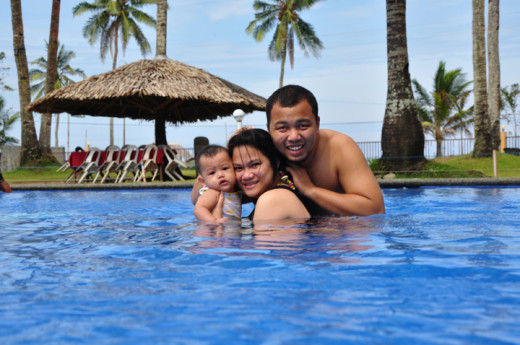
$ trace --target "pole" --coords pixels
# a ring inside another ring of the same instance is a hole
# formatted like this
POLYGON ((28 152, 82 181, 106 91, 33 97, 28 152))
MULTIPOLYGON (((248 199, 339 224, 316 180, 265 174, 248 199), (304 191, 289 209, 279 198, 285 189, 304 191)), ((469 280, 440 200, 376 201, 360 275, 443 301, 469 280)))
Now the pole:
POLYGON ((496 150, 493 150, 493 166, 494 176, 496 179, 497 175, 497 163, 496 154, 496 150))

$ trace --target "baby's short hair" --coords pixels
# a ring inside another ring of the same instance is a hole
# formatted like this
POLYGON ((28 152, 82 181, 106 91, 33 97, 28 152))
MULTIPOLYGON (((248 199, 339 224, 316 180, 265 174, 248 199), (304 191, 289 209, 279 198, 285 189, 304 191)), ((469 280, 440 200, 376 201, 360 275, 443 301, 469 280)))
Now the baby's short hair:
POLYGON ((195 158, 195 165, 196 169, 200 174, 201 170, 200 163, 200 159, 203 157, 211 158, 215 156, 220 152, 224 152, 228 155, 228 151, 225 147, 218 145, 208 145, 204 147, 197 153, 197 154, 195 158))

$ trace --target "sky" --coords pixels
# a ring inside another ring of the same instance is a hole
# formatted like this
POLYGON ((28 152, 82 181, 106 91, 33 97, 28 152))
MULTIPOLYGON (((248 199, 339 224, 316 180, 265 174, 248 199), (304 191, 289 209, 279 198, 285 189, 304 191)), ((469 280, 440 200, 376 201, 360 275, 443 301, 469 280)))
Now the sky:
MULTIPOLYGON (((350 136, 358 142, 380 141, 385 108, 387 85, 386 42, 386 3, 382 0, 323 0, 308 10, 301 12, 301 18, 311 24, 324 46, 319 58, 307 56, 297 47, 294 68, 286 65, 284 84, 299 84, 311 90, 318 100, 321 128, 334 129, 350 136)), ((253 0, 169 0, 167 24, 167 54, 169 58, 197 67, 241 86, 248 90, 266 98, 279 87, 280 63, 268 60, 267 48, 273 33, 268 34, 263 42, 257 42, 244 30, 254 17, 253 0)), ((472 13, 470 0, 407 0, 407 25, 408 49, 411 77, 418 80, 427 90, 431 90, 433 77, 440 61, 445 61, 448 70, 462 68, 468 80, 473 80, 472 53, 472 13)), ((84 71, 87 76, 108 72, 112 66, 111 56, 102 62, 99 55, 99 43, 91 46, 83 36, 82 29, 90 14, 73 17, 72 9, 80 0, 63 0, 61 4, 59 41, 76 54, 70 65, 84 71)), ((520 0, 501 0, 499 45, 501 66, 501 86, 506 86, 520 82, 520 0)), ((60 114, 58 144, 69 150, 88 144, 104 149, 109 144, 109 118, 88 116, 81 118, 60 114)), ((46 55, 45 42, 49 36, 51 0, 22 0, 22 9, 26 50, 29 62, 46 55)), ((238 126, 231 115, 214 121, 167 126, 167 140, 191 149, 195 136, 206 136, 211 143, 224 145, 238 126)), ((7 55, 0 65, 2 81, 16 90, 13 92, 0 91, 6 102, 6 108, 14 113, 19 110, 16 69, 13 53, 10 1, 2 0, 0 6, 0 51, 7 55)), ((125 120, 125 144, 148 144, 154 141, 154 122, 125 120)), ((124 55, 119 55, 118 66, 145 58, 152 59, 155 54, 155 30, 142 25, 153 52, 143 57, 134 41, 130 42, 124 55)), ((242 125, 265 128, 265 112, 254 112, 245 116, 242 125)), ((114 122, 115 145, 123 145, 123 120, 116 118, 114 122)), ((8 134, 17 138, 22 137, 19 121, 8 134)), ((155 17, 156 9, 153 4, 142 8, 155 17)), ((39 134, 40 114, 34 113, 36 127, 39 134)), ((51 143, 54 147, 55 118, 53 119, 51 143)), ((504 123, 508 132, 513 132, 512 124, 504 123)))

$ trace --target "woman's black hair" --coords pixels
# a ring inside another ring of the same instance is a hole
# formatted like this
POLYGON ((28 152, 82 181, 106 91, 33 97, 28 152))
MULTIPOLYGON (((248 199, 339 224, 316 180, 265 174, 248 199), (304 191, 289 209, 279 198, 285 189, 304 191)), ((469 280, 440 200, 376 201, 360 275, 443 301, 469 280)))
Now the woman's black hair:
POLYGON ((277 169, 280 167, 281 157, 272 140, 268 132, 264 130, 256 128, 244 129, 229 139, 228 150, 230 157, 232 157, 234 148, 242 146, 249 146, 254 148, 261 152, 270 161, 275 177, 277 176, 277 169))

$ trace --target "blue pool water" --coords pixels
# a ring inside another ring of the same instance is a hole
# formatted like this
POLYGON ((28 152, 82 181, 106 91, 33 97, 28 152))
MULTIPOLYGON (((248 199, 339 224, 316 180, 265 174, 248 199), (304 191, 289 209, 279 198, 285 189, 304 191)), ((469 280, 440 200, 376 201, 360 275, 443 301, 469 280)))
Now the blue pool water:
POLYGON ((321 219, 301 224, 254 227, 249 223, 214 226, 195 222, 187 190, 93 191, 41 191, 0 194, 0 344, 444 344, 520 344, 520 188, 490 188, 444 188, 384 189, 388 214, 362 218, 346 217, 321 219))

